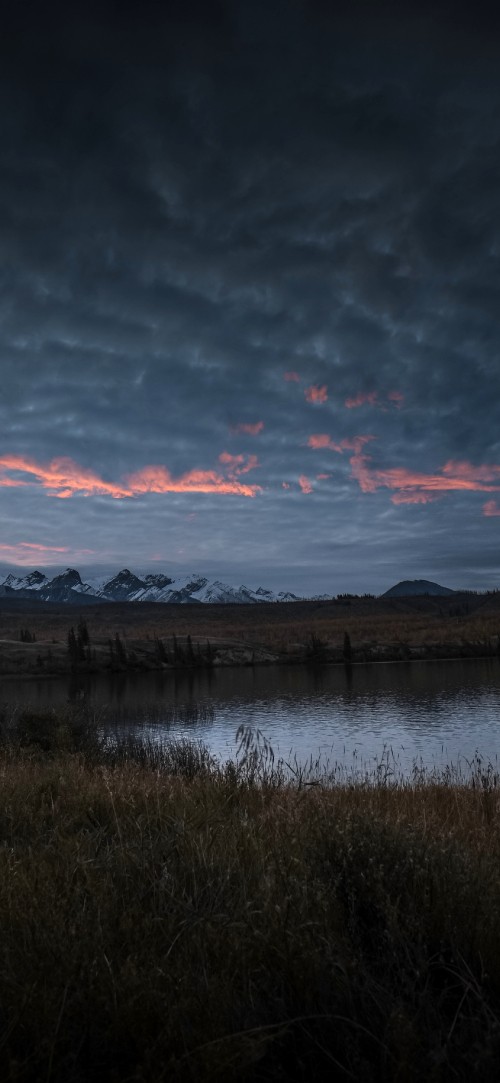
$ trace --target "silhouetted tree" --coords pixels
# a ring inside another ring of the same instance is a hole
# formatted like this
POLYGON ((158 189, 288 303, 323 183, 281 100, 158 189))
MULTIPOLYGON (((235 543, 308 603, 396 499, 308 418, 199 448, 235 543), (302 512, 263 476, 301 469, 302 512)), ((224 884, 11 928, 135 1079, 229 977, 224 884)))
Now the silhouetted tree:
POLYGON ((206 665, 210 667, 214 665, 214 652, 211 643, 207 638, 205 660, 206 658, 206 665))
POLYGON ((115 636, 115 647, 116 657, 120 665, 127 665, 127 656, 125 648, 121 640, 119 633, 117 632, 115 636))
POLYGON ((195 665, 195 656, 192 641, 190 634, 188 633, 186 643, 186 659, 188 665, 195 665))
POLYGON ((75 633, 74 629, 72 626, 67 635, 67 650, 71 666, 74 670, 77 666, 80 655, 80 650, 75 633))
POLYGON ((174 632, 172 639, 173 653, 173 657, 174 665, 180 665, 184 663, 184 653, 178 643, 176 636, 174 632))
POLYGON ((352 647, 349 633, 346 631, 344 635, 343 652, 343 658, 345 663, 350 664, 352 661, 352 647))
POLYGON ((155 637, 155 651, 157 658, 160 663, 168 663, 168 658, 167 652, 163 642, 159 637, 155 637))
POLYGON ((88 647, 90 644, 90 638, 87 626, 85 621, 82 617, 78 625, 77 635, 77 639, 79 643, 82 647, 88 647))

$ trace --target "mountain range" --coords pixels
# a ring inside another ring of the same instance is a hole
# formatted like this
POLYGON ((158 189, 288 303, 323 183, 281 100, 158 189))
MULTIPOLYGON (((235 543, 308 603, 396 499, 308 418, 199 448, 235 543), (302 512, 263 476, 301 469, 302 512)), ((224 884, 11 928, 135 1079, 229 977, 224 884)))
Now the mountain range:
POLYGON ((218 581, 210 581, 202 575, 185 576, 174 579, 163 573, 151 573, 140 577, 128 569, 123 569, 111 578, 91 579, 84 582, 76 569, 69 568, 51 579, 39 571, 34 571, 22 576, 9 573, 0 584, 0 597, 16 596, 22 598, 59 603, 86 604, 100 602, 126 602, 130 601, 184 603, 231 603, 241 604, 271 602, 286 602, 299 600, 297 596, 289 592, 274 593, 261 587, 253 590, 243 585, 237 588, 218 581))
MULTIPOLYGON (((236 587, 196 574, 173 578, 161 572, 138 575, 126 568, 113 575, 83 580, 78 570, 69 568, 52 578, 37 570, 21 575, 12 572, 0 581, 0 598, 14 597, 63 604, 68 603, 82 605, 111 602, 213 603, 252 604, 270 602, 293 602, 305 599, 291 592, 275 592, 260 587, 254 590, 243 585, 236 587)), ((440 596, 456 594, 451 589, 426 580, 407 580, 398 583, 383 594, 382 598, 399 598, 425 595, 440 596)), ((332 595, 324 594, 308 598, 312 601, 331 600, 332 595)))

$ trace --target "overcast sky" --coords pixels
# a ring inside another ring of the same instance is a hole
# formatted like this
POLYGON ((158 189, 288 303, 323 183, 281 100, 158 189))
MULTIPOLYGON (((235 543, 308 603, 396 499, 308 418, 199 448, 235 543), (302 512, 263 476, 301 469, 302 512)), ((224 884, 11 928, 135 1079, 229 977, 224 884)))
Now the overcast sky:
POLYGON ((3 24, 0 46, 1 123, 0 148, 0 561, 27 567, 108 565, 205 572, 232 581, 302 592, 382 591, 401 578, 431 578, 454 587, 500 587, 500 35, 478 5, 465 18, 458 5, 343 5, 350 14, 340 18, 334 4, 303 0, 229 0, 135 5, 121 1, 45 4, 16 3, 3 24))

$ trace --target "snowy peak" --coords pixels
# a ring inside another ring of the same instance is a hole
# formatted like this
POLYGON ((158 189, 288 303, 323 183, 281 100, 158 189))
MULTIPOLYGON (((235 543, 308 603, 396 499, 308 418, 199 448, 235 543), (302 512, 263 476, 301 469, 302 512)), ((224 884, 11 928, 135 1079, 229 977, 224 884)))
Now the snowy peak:
POLYGON ((288 592, 275 593, 260 586, 255 590, 243 585, 235 587, 218 580, 209 581, 207 577, 197 574, 174 578, 162 573, 149 573, 140 577, 126 567, 110 578, 98 581, 84 582, 76 569, 68 568, 51 580, 37 570, 25 576, 8 575, 0 585, 0 591, 6 587, 5 593, 20 592, 22 597, 36 597, 49 602, 81 604, 95 602, 155 602, 185 604, 195 603, 220 604, 255 604, 269 602, 298 600, 297 596, 288 592))
POLYGON ((120 601, 128 600, 144 591, 146 586, 145 582, 127 569, 123 569, 111 579, 105 583, 99 594, 107 600, 120 601))
POLYGON ((83 585, 79 572, 75 569, 67 568, 65 572, 54 578, 51 582, 51 586, 56 588, 63 587, 75 587, 83 585))
POLYGON ((7 576, 2 585, 10 588, 14 590, 24 590, 39 591, 48 581, 47 577, 38 571, 34 571, 23 577, 15 577, 12 573, 7 576))
POLYGON ((160 574, 149 574, 144 577, 144 581, 149 589, 156 589, 161 590, 174 581, 164 574, 158 573, 160 574))
POLYGON ((65 572, 55 577, 50 581, 46 580, 39 590, 38 596, 43 600, 53 602, 60 602, 64 603, 74 601, 79 602, 80 596, 91 592, 89 585, 82 582, 79 572, 75 569, 67 568, 65 572))

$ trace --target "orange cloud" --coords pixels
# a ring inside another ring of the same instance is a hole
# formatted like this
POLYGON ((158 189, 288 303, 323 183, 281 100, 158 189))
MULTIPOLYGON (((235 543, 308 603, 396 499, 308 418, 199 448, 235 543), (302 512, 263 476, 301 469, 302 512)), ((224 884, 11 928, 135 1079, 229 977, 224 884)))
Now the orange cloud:
POLYGON ((483 515, 487 517, 493 517, 500 516, 500 505, 494 500, 490 500, 483 505, 483 515))
POLYGON ((326 449, 333 450, 338 452, 342 451, 341 445, 332 441, 328 434, 313 434, 308 438, 307 445, 308 446, 313 449, 326 449))
MULTIPOLYGON (((345 399, 345 406, 350 409, 357 408, 365 404, 376 406, 385 411, 388 408, 380 402, 377 390, 368 392, 358 392, 355 396, 345 399)), ((394 390, 387 393, 387 400, 392 403, 395 407, 400 408, 404 400, 404 396, 400 391, 394 390)))
POLYGON ((283 374, 284 380, 288 382, 300 382, 301 379, 298 373, 294 371, 288 371, 283 374))
POLYGON ((323 404, 328 400, 327 387, 326 385, 319 386, 311 385, 305 389, 304 393, 306 401, 313 404, 323 404))
POLYGON ((371 405, 376 405, 378 397, 378 394, 375 390, 370 392, 359 392, 356 396, 345 399, 345 406, 350 409, 359 407, 367 403, 371 405))
POLYGON ((242 457, 228 457, 223 463, 230 467, 229 478, 213 470, 192 470, 175 479, 166 467, 159 465, 148 466, 126 477, 123 483, 106 482, 94 472, 81 467, 69 458, 58 458, 45 465, 21 456, 0 456, 0 486, 23 486, 36 484, 47 490, 49 495, 64 499, 77 495, 106 495, 116 499, 131 497, 144 492, 191 492, 231 494, 253 497, 261 490, 259 486, 242 484, 235 479, 235 474, 245 473, 259 465, 256 456, 242 457), (18 479, 17 474, 26 475, 18 479))
POLYGON ((500 465, 495 464, 475 466, 467 462, 458 462, 450 461, 443 466, 440 473, 427 474, 403 468, 395 468, 387 470, 374 470, 370 465, 370 457, 362 454, 355 454, 350 460, 353 475, 363 492, 373 492, 382 487, 397 491, 391 499, 395 503, 426 503, 449 491, 480 491, 493 492, 500 491, 500 465))
MULTIPOLYGON (((423 504, 436 500, 447 491, 476 491, 495 492, 500 491, 500 464, 483 464, 476 466, 466 461, 447 461, 438 473, 428 474, 399 467, 386 470, 376 470, 371 465, 371 457, 363 453, 364 445, 376 437, 365 434, 335 442, 328 434, 312 434, 306 444, 313 449, 327 449, 342 453, 347 449, 354 452, 350 459, 351 475, 358 483, 364 493, 374 492, 383 487, 393 490, 392 502, 396 504, 423 504)), ((488 516, 500 514, 493 500, 483 507, 484 514, 488 516)))
POLYGON ((309 494, 313 491, 313 487, 309 478, 305 475, 301 475, 298 480, 299 485, 301 490, 304 494, 309 494))
POLYGON ((49 464, 41 464, 22 456, 0 456, 0 486, 21 486, 33 483, 33 479, 49 491, 49 494, 61 498, 67 498, 76 493, 83 495, 111 495, 114 499, 134 495, 122 485, 106 482, 92 471, 82 468, 71 459, 63 457, 54 459, 49 464), (13 478, 5 474, 5 471, 29 475, 31 480, 13 478))
POLYGON ((290 489, 290 484, 284 481, 282 483, 282 487, 285 491, 286 490, 290 489))
POLYGON ((236 455, 232 455, 227 452, 222 452, 219 456, 219 461, 223 464, 228 466, 228 472, 230 477, 248 473, 252 470, 258 468, 260 464, 256 455, 246 456, 242 454, 236 455))
POLYGON ((261 490, 259 486, 240 483, 232 478, 228 479, 215 471, 191 470, 175 480, 166 467, 159 465, 148 466, 127 478, 132 494, 152 492, 157 493, 178 492, 188 492, 229 494, 253 497, 261 490))
POLYGON ((332 475, 328 473, 320 473, 316 475, 316 479, 319 480, 325 480, 329 479, 332 475))
POLYGON ((368 434, 356 436, 352 438, 345 438, 338 442, 333 441, 328 434, 312 434, 308 439, 307 446, 315 450, 322 449, 326 449, 341 453, 345 450, 353 450, 358 454, 364 445, 364 444, 377 438, 368 434))
POLYGON ((254 436, 258 435, 264 428, 264 421, 259 421, 253 424, 251 423, 241 423, 231 428, 231 433, 242 433, 254 436))
POLYGON ((403 491, 392 494, 391 500, 395 505, 410 504, 426 504, 439 499, 439 494, 435 493, 419 492, 407 492, 403 491))

